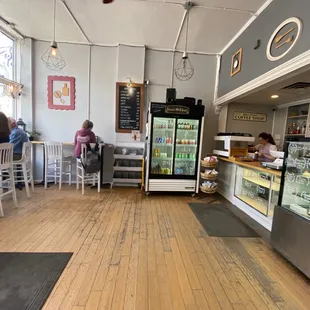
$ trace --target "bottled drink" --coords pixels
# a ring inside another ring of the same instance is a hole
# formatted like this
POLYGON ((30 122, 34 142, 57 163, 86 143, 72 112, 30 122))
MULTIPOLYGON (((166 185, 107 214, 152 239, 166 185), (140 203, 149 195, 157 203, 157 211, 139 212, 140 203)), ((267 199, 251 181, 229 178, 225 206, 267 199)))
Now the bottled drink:
POLYGON ((296 123, 293 123, 291 128, 292 134, 297 134, 297 128, 296 123))
POLYGON ((300 123, 297 123, 296 133, 299 134, 301 133, 301 128, 300 123))
POLYGON ((304 134, 306 133, 306 122, 304 121, 302 126, 301 133, 304 134))

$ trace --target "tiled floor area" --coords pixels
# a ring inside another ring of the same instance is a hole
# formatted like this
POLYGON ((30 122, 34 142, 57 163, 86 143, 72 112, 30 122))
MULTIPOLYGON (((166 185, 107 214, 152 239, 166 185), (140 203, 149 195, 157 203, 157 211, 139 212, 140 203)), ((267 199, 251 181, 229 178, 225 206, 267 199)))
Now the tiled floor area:
POLYGON ((260 238, 209 238, 186 202, 200 201, 186 196, 152 196, 146 197, 137 189, 105 189, 99 194, 88 188, 85 197, 69 186, 60 191, 53 186, 46 191, 42 188, 36 188, 32 199, 22 198, 19 209, 13 210, 9 200, 4 201, 5 218, 0 219, 0 251, 41 252, 74 252, 73 257, 55 287, 44 308, 49 309, 99 310, 106 309, 173 310, 192 309, 209 310, 220 309, 310 309, 310 283, 294 268, 273 250, 260 238))

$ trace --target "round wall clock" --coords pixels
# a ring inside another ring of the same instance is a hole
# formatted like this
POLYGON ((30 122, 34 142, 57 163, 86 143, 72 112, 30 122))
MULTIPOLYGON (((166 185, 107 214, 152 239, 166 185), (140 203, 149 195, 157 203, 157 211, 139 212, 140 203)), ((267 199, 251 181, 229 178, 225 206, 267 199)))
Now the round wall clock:
POLYGON ((276 29, 269 40, 266 51, 267 57, 270 61, 276 61, 281 59, 290 52, 290 50, 294 47, 301 35, 302 31, 302 22, 299 18, 293 17, 282 22, 276 29))

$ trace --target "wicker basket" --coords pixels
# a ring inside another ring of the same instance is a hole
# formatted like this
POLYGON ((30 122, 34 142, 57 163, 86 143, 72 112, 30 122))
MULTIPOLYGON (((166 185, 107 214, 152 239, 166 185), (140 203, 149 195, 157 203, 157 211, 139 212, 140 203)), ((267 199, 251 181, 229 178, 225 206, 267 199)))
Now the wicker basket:
POLYGON ((217 164, 217 162, 207 162, 203 160, 201 160, 201 166, 209 168, 215 168, 217 164))
POLYGON ((216 193, 217 189, 217 187, 211 189, 201 186, 200 187, 201 191, 204 193, 208 194, 212 194, 216 193))
POLYGON ((210 181, 215 180, 216 180, 217 176, 218 175, 209 174, 201 173, 201 178, 207 180, 212 180, 210 181))

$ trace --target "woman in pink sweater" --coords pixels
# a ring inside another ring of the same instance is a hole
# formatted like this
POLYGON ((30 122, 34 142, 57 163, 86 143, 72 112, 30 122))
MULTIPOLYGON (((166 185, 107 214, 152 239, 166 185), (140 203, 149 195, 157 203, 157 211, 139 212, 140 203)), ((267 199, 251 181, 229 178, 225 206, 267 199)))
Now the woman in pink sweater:
POLYGON ((81 152, 81 145, 83 144, 96 143, 96 137, 92 130, 93 126, 93 124, 91 121, 87 120, 83 122, 82 129, 81 129, 76 132, 74 142, 75 147, 74 154, 76 158, 80 158, 81 152))

